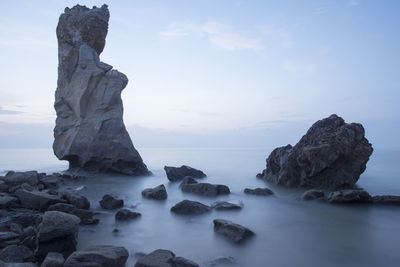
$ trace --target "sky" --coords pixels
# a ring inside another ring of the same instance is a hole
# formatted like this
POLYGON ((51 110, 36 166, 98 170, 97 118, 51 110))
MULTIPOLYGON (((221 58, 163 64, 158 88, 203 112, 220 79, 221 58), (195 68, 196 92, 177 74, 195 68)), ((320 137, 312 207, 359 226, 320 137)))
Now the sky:
MULTIPOLYGON (((106 46, 99 58, 127 75, 130 81, 122 94, 124 105, 124 121, 136 147, 211 147, 272 148, 290 143, 294 145, 314 122, 336 112, 348 122, 359 122, 364 125, 367 137, 375 148, 399 148, 400 122, 400 110, 398 102, 400 98, 400 1, 349 0, 281 1, 209 0, 196 1, 192 0, 144 1, 79 1, 88 6, 107 4, 111 14, 106 46)), ((52 131, 56 115, 53 107, 57 76, 57 41, 55 31, 59 16, 65 8, 74 6, 77 1, 50 0, 28 1, 19 0, 3 2, 0 12, 0 59, 0 148, 50 148, 53 141, 52 131)))

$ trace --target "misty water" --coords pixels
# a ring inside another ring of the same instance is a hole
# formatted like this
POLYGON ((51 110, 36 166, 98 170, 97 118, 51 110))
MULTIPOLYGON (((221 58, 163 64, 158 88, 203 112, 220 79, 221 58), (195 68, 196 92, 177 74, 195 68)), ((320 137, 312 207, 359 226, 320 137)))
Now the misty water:
MULTIPOLYGON (((91 208, 99 213, 100 224, 93 226, 80 226, 78 249, 91 245, 108 244, 125 246, 131 254, 126 266, 132 266, 136 260, 138 253, 147 253, 159 248, 169 249, 179 256, 187 257, 205 267, 208 261, 224 256, 235 258, 237 266, 400 266, 400 208, 391 206, 347 205, 334 205, 318 202, 305 202, 298 199, 303 190, 277 187, 255 178, 256 174, 264 168, 269 149, 250 150, 238 149, 138 149, 153 175, 149 177, 131 177, 116 175, 102 175, 79 181, 71 181, 66 186, 76 188, 85 185, 81 192, 91 200, 91 208), (179 183, 169 182, 163 169, 163 165, 178 166, 186 164, 204 171, 209 176, 201 181, 229 185, 232 194, 213 198, 202 197, 179 191, 179 183), (196 200, 209 205, 217 200, 243 201, 244 207, 241 211, 213 211, 207 214, 192 216, 177 215, 170 212, 171 206, 184 199, 196 200), (213 231, 213 221, 217 218, 227 219, 248 227, 256 233, 255 237, 240 245, 233 244, 213 231), (125 200, 125 206, 143 214, 141 218, 129 222, 117 223, 114 218, 115 211, 106 211, 100 208, 98 201, 107 193, 116 195, 125 200), (141 192, 144 188, 153 187, 164 183, 168 192, 168 199, 164 201, 142 199, 141 192), (268 197, 245 195, 242 190, 247 187, 269 187, 275 192, 275 196, 268 197), (116 228, 120 230, 116 233, 112 232, 116 228)), ((375 149, 366 170, 357 184, 373 194, 391 194, 400 195, 400 172, 398 165, 400 158, 400 151, 392 151, 375 149)), ((36 170, 49 173, 67 169, 67 163, 59 161, 54 157, 51 150, 11 150, 1 149, 0 154, 0 171, 13 170, 36 170)))

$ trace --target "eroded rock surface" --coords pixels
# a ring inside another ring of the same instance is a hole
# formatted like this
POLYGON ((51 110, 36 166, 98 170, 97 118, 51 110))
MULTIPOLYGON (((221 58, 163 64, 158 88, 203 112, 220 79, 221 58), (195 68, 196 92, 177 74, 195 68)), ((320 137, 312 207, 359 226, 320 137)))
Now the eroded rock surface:
POLYGON ((347 188, 351 188, 358 180, 361 174, 365 171, 368 160, 373 151, 372 146, 365 137, 364 127, 358 123, 347 123, 340 117, 336 115, 332 115, 329 117, 318 121, 314 124, 294 147, 290 145, 277 148, 271 153, 267 159, 266 169, 261 173, 256 176, 270 182, 286 186, 330 189, 335 190, 347 188))
POLYGON ((124 74, 114 69, 109 65, 100 61, 99 56, 105 45, 105 39, 108 31, 109 11, 105 4, 100 8, 94 7, 90 9, 84 6, 77 5, 72 8, 66 8, 64 13, 60 16, 57 28, 58 48, 58 79, 54 105, 57 115, 56 125, 54 131, 55 140, 53 146, 54 153, 61 160, 68 160, 71 169, 95 171, 116 172, 132 175, 144 175, 149 173, 139 154, 135 149, 123 122, 123 107, 121 97, 121 92, 127 85, 128 79, 124 74))

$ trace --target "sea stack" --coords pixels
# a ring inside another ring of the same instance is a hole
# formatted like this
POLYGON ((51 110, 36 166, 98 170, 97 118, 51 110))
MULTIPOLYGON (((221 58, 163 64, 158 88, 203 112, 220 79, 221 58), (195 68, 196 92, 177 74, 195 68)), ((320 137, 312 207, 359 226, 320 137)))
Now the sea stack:
POLYGON ((108 31, 109 11, 106 4, 99 8, 95 7, 91 9, 81 5, 77 5, 72 8, 66 8, 64 12, 60 17, 57 28, 58 50, 58 78, 54 106, 57 114, 56 125, 54 131, 54 139, 53 149, 56 156, 61 160, 69 160, 69 167, 73 170, 83 170, 101 172, 116 172, 131 175, 145 175, 149 173, 147 168, 138 152, 134 147, 123 121, 123 106, 120 92, 126 87, 128 80, 126 76, 109 65, 100 61, 99 56, 104 49, 106 36, 108 31))
POLYGON ((318 121, 314 124, 294 147, 290 145, 279 147, 272 151, 266 161, 266 169, 256 176, 269 182, 286 186, 297 187, 318 188, 332 190, 336 190, 348 188, 352 188, 366 168, 366 165, 373 151, 372 146, 365 137, 365 132, 363 126, 358 123, 347 123, 339 116, 334 114, 329 117, 318 121))

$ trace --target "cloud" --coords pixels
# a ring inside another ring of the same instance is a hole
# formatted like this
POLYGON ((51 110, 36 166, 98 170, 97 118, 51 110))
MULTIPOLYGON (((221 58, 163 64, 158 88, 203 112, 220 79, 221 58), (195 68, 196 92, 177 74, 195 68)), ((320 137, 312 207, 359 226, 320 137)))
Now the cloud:
POLYGON ((182 23, 174 22, 167 25, 163 31, 159 32, 160 35, 166 37, 183 37, 191 35, 196 35, 201 37, 207 39, 209 43, 217 47, 221 48, 225 50, 233 51, 238 50, 259 50, 263 48, 260 41, 256 38, 251 37, 244 34, 238 31, 229 25, 219 22, 214 21, 210 21, 202 24, 196 24, 184 22, 182 23))

